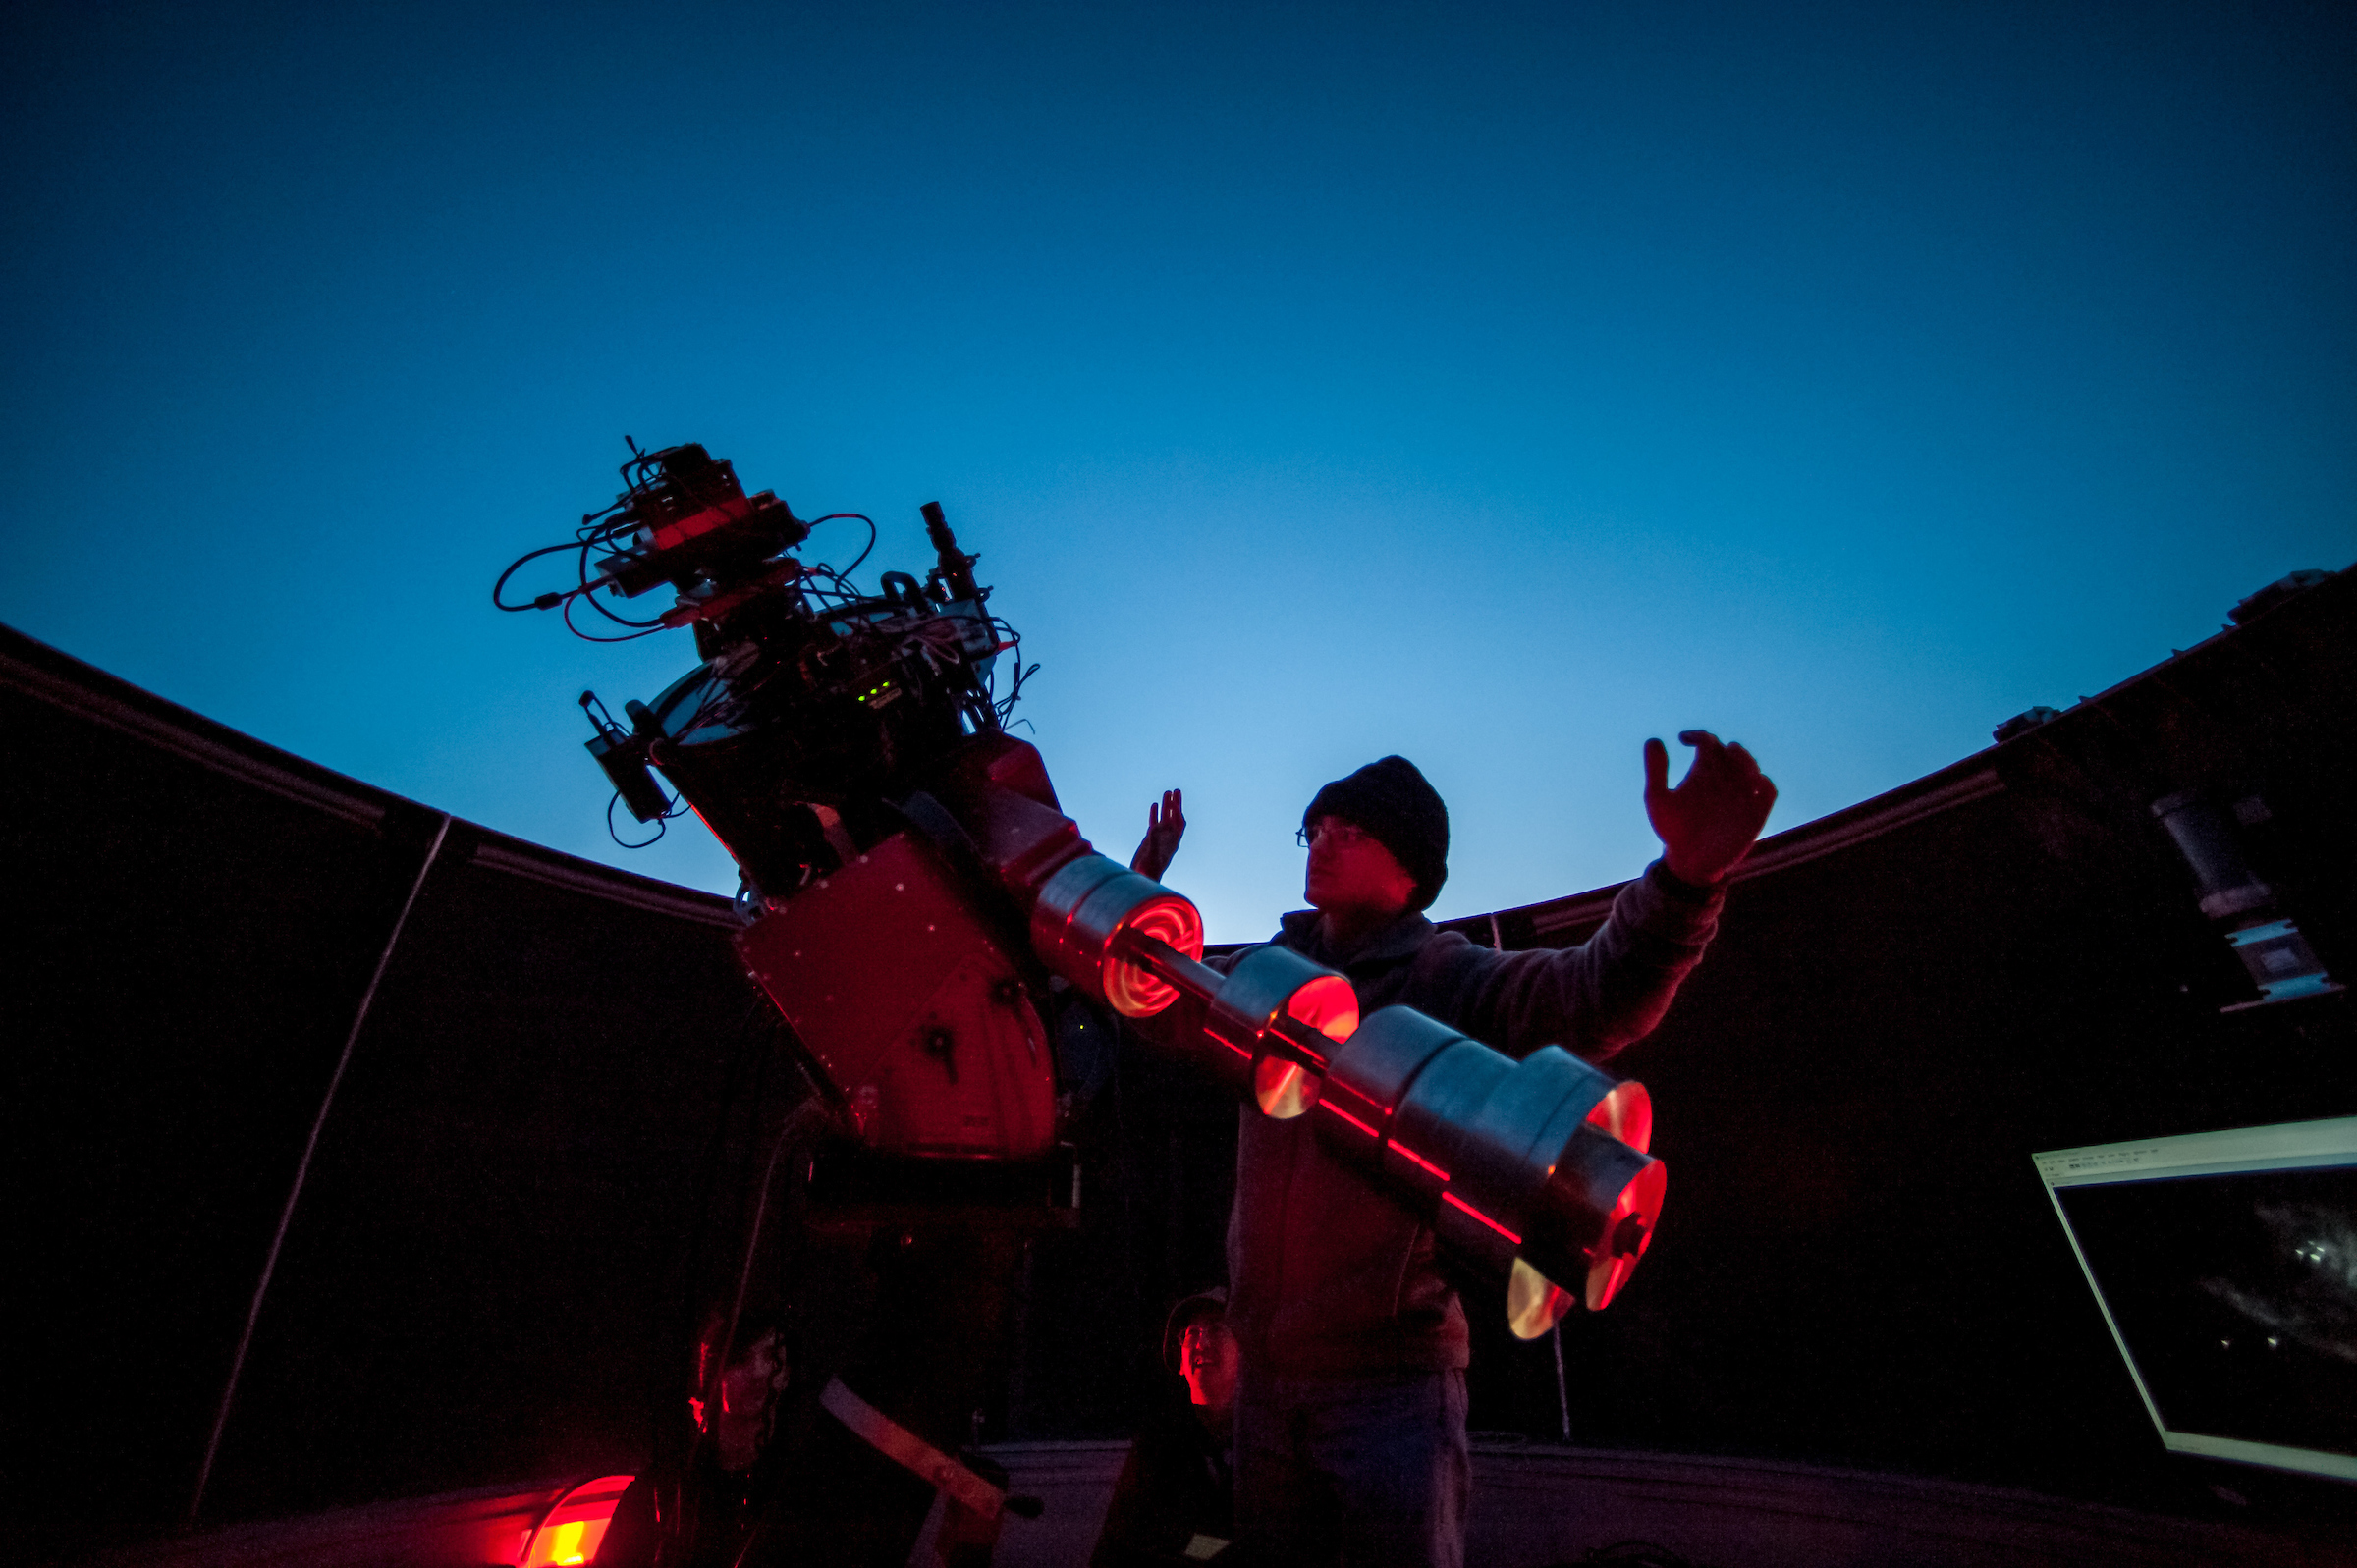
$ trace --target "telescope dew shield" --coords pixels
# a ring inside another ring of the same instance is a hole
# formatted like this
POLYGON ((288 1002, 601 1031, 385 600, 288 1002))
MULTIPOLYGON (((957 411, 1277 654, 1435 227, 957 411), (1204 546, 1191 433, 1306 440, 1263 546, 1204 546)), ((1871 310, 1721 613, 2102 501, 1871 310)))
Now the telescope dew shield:
POLYGON ((1579 1267, 1585 1265, 1583 1299, 1589 1310, 1600 1310, 1618 1292, 1651 1243, 1666 1191, 1666 1165, 1585 1122, 1559 1156, 1533 1217, 1532 1245, 1525 1252, 1544 1272, 1551 1259, 1561 1259, 1550 1279, 1577 1279, 1579 1267))
POLYGON ((1359 1006, 1349 981, 1291 950, 1272 945, 1251 950, 1232 969, 1210 1002, 1205 1027, 1212 1037, 1250 1063, 1251 1093, 1260 1109, 1277 1120, 1301 1115, 1319 1098, 1321 1075, 1297 1058, 1271 1051, 1271 1037, 1281 1018, 1290 1018, 1339 1045, 1359 1028, 1359 1006))
POLYGON ((1649 1152, 1653 1117, 1649 1094, 1641 1083, 1626 1081, 1617 1084, 1587 1115, 1587 1122, 1610 1134, 1640 1153, 1649 1152))
POLYGON ((1430 1214, 1438 1236, 1507 1281, 1509 1325, 1522 1338, 1545 1332, 1576 1300, 1598 1311, 1621 1288, 1650 1241, 1666 1189, 1666 1168, 1644 1152, 1651 1121, 1650 1104, 1640 1084, 1622 1084, 1555 1046, 1516 1062, 1405 1007, 1372 1014, 1334 1058, 1321 1099, 1320 1136, 1339 1154, 1380 1174, 1394 1190, 1430 1214))
POLYGON ((1189 899, 1104 856, 1091 853, 1070 861, 1047 880, 1032 909, 1030 933, 1035 952, 1050 970, 1128 1017, 1149 1017, 1169 1007, 1179 995, 1176 987, 1116 953, 1117 938, 1131 931, 1163 942, 1188 959, 1200 962, 1203 945, 1202 920, 1189 899))

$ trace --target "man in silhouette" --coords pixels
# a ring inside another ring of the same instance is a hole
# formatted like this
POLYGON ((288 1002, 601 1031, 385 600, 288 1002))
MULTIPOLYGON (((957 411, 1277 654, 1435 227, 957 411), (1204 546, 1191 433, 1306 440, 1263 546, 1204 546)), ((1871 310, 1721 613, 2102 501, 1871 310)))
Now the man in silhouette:
MULTIPOLYGON (((1460 1568, 1469 1479, 1464 1381, 1469 1340, 1461 1305, 1439 1270, 1433 1233, 1317 1142, 1307 1117, 1274 1120, 1248 1105, 1241 1113, 1236 1193, 1227 1241, 1232 1294, 1227 1321, 1241 1353, 1235 1417, 1236 1527, 1256 1560, 1367 1568, 1460 1568)), ((1302 816, 1307 909, 1284 916, 1274 941, 1345 975, 1355 988, 1363 1013, 1401 1003, 1515 1057, 1552 1043, 1599 1062, 1652 1031, 1715 931, 1727 877, 1759 836, 1777 793, 1745 749, 1698 730, 1679 735, 1696 753, 1685 780, 1672 788, 1667 748, 1657 739, 1644 746, 1645 807, 1666 853, 1618 893, 1607 923, 1579 947, 1500 952, 1435 928, 1424 915, 1447 877, 1448 810, 1423 775, 1401 756, 1387 756, 1320 788, 1302 816)), ((1185 831, 1181 796, 1174 789, 1153 809, 1133 866, 1159 878, 1185 831)), ((1201 1008, 1180 1006, 1144 1027, 1157 1036, 1200 1029, 1201 1008)))

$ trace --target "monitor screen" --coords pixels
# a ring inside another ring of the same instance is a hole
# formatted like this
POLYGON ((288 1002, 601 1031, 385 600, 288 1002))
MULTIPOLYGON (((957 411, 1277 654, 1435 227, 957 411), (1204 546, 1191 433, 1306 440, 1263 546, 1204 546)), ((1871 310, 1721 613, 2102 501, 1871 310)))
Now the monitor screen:
POLYGON ((2165 1446, 2176 1451, 2357 1481, 2357 1116, 2041 1153, 2034 1160, 2114 1338, 2165 1446))

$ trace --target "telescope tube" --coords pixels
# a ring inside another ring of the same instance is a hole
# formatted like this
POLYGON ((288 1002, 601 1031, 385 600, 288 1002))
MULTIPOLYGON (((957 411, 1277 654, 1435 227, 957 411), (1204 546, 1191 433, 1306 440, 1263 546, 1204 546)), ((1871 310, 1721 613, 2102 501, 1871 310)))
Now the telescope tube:
POLYGON ((1201 962, 1202 920, 1184 896, 1088 848, 1062 813, 1035 795, 1017 802, 1003 788, 985 788, 969 804, 976 847, 1026 912, 1032 948, 1048 970, 1130 1019, 1160 1015, 1183 996, 1202 1006, 1212 1069, 1229 1088, 1276 1118, 1310 1115, 1319 1141, 1427 1221, 1453 1249, 1507 1284, 1509 1327, 1523 1338, 1540 1336, 1575 1304, 1601 1311, 1621 1288, 1652 1240, 1666 1189, 1666 1167, 1648 1154, 1652 1109, 1643 1086, 1619 1081, 1554 1045, 1516 1060, 1403 1005, 1364 1016, 1346 978, 1282 946, 1256 947, 1224 975, 1201 962))
POLYGON ((1122 955, 1207 1006, 1206 1032, 1251 1068, 1248 1083, 1264 1114, 1310 1115, 1320 1141, 1428 1221, 1446 1244, 1507 1284, 1509 1328, 1522 1339, 1541 1336, 1575 1304, 1601 1311, 1618 1292, 1651 1243, 1666 1190, 1666 1166, 1649 1155, 1651 1101, 1640 1084, 1620 1082, 1558 1047, 1546 1047, 1517 1061, 1404 1005, 1383 1008, 1360 1021, 1346 980, 1285 948, 1257 948, 1225 977, 1133 927, 1113 944, 1122 955))

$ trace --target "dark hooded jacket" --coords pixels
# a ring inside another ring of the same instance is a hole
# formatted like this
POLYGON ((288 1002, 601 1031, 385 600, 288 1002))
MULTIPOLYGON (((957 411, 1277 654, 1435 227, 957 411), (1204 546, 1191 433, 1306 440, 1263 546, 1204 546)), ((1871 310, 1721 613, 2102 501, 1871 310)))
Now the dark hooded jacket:
MULTIPOLYGON (((1236 1198, 1228 1239, 1231 1295, 1227 1318, 1247 1367, 1279 1375, 1327 1376, 1463 1368, 1469 1359, 1463 1309, 1438 1268, 1433 1232, 1322 1146, 1308 1117, 1274 1120, 1248 1106, 1241 1112, 1236 1198)), ((1617 894, 1610 917, 1588 942, 1576 947, 1500 952, 1435 928, 1420 912, 1405 913, 1352 953, 1329 952, 1316 910, 1287 915, 1274 941, 1343 973, 1355 987, 1363 1013, 1401 1003, 1516 1057, 1552 1043, 1598 1062, 1651 1032, 1715 931, 1723 894, 1680 884, 1658 862, 1617 894)), ((1171 1023, 1199 1028, 1200 1011, 1171 1023)))

